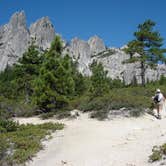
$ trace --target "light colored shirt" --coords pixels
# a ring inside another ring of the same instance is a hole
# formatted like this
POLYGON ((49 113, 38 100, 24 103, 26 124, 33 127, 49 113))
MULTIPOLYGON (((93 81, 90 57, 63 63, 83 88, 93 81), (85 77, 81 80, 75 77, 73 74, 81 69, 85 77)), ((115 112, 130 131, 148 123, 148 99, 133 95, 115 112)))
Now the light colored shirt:
POLYGON ((164 100, 163 99, 164 97, 162 93, 157 93, 156 96, 158 96, 158 101, 164 100))

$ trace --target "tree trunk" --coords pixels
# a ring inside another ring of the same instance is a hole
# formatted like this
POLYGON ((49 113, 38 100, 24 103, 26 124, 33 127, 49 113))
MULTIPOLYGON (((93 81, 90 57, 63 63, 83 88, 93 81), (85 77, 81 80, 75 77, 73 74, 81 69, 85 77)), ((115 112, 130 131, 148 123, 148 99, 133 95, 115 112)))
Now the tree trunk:
POLYGON ((141 62, 141 76, 142 86, 145 86, 145 66, 144 62, 141 62))

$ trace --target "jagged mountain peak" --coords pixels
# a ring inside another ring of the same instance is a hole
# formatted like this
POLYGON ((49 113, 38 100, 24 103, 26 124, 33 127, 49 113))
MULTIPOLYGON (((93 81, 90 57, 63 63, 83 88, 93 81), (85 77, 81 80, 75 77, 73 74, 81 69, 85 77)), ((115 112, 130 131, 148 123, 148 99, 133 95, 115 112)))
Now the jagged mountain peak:
POLYGON ((88 41, 89 47, 90 45, 91 54, 97 54, 105 50, 106 48, 104 43, 103 40, 96 35, 95 35, 91 37, 90 37, 88 41))
POLYGON ((30 30, 34 25, 35 24, 39 26, 42 26, 40 25, 48 27, 46 26, 49 26, 53 27, 53 26, 51 22, 49 17, 47 16, 45 17, 43 17, 35 21, 35 23, 32 23, 30 26, 30 30))
POLYGON ((50 20, 49 17, 42 17, 42 18, 37 20, 35 23, 31 24, 30 29, 29 28, 31 38, 34 38, 36 40, 36 44, 41 47, 41 49, 45 50, 45 49, 49 48, 51 40, 52 42, 55 36, 55 31, 53 25, 50 20))
POLYGON ((48 17, 44 17, 38 20, 34 23, 31 26, 29 30, 26 24, 26 18, 24 10, 13 14, 10 19, 9 23, 6 24, 0 27, 0 71, 1 71, 5 69, 7 65, 11 65, 17 62, 17 61, 23 54, 27 49, 29 47, 29 43, 31 43, 32 37, 34 37, 37 45, 38 45, 41 50, 43 50, 49 47, 52 40, 54 39, 55 33, 53 26, 51 22, 48 17))
POLYGON ((26 16, 24 11, 19 11, 21 12, 17 12, 12 15, 10 19, 9 23, 12 27, 13 28, 23 27, 26 28, 26 16))
MULTIPOLYGON (((78 70, 85 75, 90 76, 91 72, 89 67, 93 60, 98 60, 96 61, 103 63, 104 69, 108 71, 108 75, 113 79, 117 78, 123 80, 127 84, 132 83, 133 78, 137 78, 136 79, 139 84, 141 81, 140 64, 136 63, 128 64, 124 63, 130 56, 123 51, 123 47, 121 48, 106 48, 104 42, 99 36, 95 35, 88 39, 88 41, 83 40, 76 37, 72 39, 70 43, 63 42, 64 44, 64 49, 63 54, 68 53, 72 58, 78 62, 78 70)), ((0 27, 0 71, 4 70, 7 65, 11 65, 17 63, 18 59, 22 56, 29 46, 29 43, 31 43, 32 38, 35 39, 36 44, 39 46, 40 50, 48 49, 56 34, 54 28, 49 18, 50 17, 43 17, 39 19, 35 22, 31 24, 30 28, 27 27, 26 22, 26 17, 24 11, 20 11, 13 14, 10 20, 7 24, 0 27)), ((147 69, 145 75, 147 80, 152 81, 159 79, 161 75, 166 75, 166 65, 158 65, 157 70, 147 69)), ((138 54, 134 56, 139 56, 138 54)))

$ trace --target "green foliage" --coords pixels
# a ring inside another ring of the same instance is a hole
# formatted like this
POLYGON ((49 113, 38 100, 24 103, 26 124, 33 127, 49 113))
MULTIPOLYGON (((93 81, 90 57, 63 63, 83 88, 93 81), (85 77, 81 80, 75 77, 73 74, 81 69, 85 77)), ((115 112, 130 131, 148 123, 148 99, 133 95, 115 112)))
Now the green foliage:
MULTIPOLYGON (((92 97, 86 94, 72 103, 74 107, 83 111, 92 111, 92 117, 96 117, 99 119, 101 118, 98 116, 105 117, 106 117, 109 111, 114 110, 118 110, 122 108, 126 108, 126 110, 129 110, 130 117, 131 116, 137 117, 142 115, 145 111, 145 109, 149 108, 151 110, 153 107, 153 103, 151 99, 151 96, 153 96, 156 89, 156 88, 160 88, 162 92, 166 92, 166 88, 163 84, 163 86, 154 85, 148 84, 150 85, 146 85, 146 87, 139 87, 141 86, 133 87, 129 86, 129 87, 118 88, 114 88, 108 91, 110 92, 101 96, 90 98, 92 97)), ((151 113, 150 110, 149 113, 151 113)))
POLYGON ((27 103, 30 103, 30 97, 32 94, 32 81, 39 73, 39 69, 41 64, 43 60, 43 58, 39 53, 38 48, 32 43, 28 49, 23 55, 23 57, 19 59, 18 63, 16 64, 12 67, 7 67, 4 72, 3 71, 0 75, 0 89, 1 95, 9 99, 16 100, 14 101, 22 99, 23 100, 27 103))
POLYGON ((105 94, 107 91, 108 93, 109 88, 107 75, 107 71, 104 71, 104 69, 101 63, 98 63, 95 61, 94 60, 90 67, 92 72, 91 81, 90 94, 91 92, 92 96, 101 96, 105 94))
POLYGON ((75 85, 74 95, 76 96, 80 96, 81 95, 88 89, 89 85, 89 78, 88 78, 84 76, 78 71, 77 62, 73 62, 70 58, 70 60, 72 71, 72 77, 74 81, 75 85))
POLYGON ((47 52, 45 54, 45 61, 41 67, 39 77, 34 80, 34 93, 33 95, 34 99, 34 103, 39 106, 39 108, 45 112, 62 108, 66 107, 68 104, 68 98, 74 94, 75 86, 74 80, 72 76, 72 66, 71 59, 68 55, 64 56, 65 57, 60 56, 61 51, 61 42, 59 37, 56 37, 54 42, 52 44, 51 49, 47 52), (59 46, 56 45, 58 44, 59 46))
POLYGON ((40 118, 44 120, 45 119, 53 118, 52 117, 56 114, 53 112, 45 112, 47 113, 42 113, 40 116, 40 118))
POLYGON ((108 78, 108 84, 110 89, 117 88, 121 88, 125 87, 124 83, 119 79, 114 79, 108 78))
MULTIPOLYGON (((126 87, 122 81, 118 78, 113 80, 107 77, 107 71, 105 71, 101 63, 94 61, 90 67, 92 72, 92 77, 84 77, 77 69, 77 62, 73 62, 71 58, 67 55, 62 55, 62 50, 63 50, 61 38, 57 36, 52 43, 50 49, 41 54, 36 46, 32 43, 28 50, 24 54, 22 58, 20 58, 18 63, 12 67, 7 67, 5 71, 0 73, 0 116, 6 118, 14 116, 29 116, 49 112, 48 114, 42 114, 43 118, 47 118, 57 113, 62 117, 68 116, 68 110, 78 108, 84 111, 97 110, 96 114, 100 116, 100 111, 106 112, 111 109, 119 109, 123 107, 133 110, 131 114, 136 115, 140 113, 143 108, 151 108, 151 100, 149 100, 153 94, 156 88, 161 87, 161 90, 166 90, 164 86, 166 82, 163 75, 159 81, 149 83, 146 87, 148 89, 142 89, 137 84, 136 79, 133 78, 133 82, 130 86, 126 87)), ((136 52, 140 52, 146 48, 139 39, 142 32, 141 25, 136 34, 136 38, 133 42, 129 43, 129 46, 126 51, 131 55, 131 61, 139 61, 143 54, 139 57, 133 57, 132 55, 136 52)), ((156 42, 154 43, 155 38, 149 38, 146 42, 143 39, 143 43, 149 42, 153 39, 152 45, 149 46, 148 49, 155 45, 156 47, 156 42)), ((146 59, 140 61, 147 64, 148 64, 150 60, 146 59)), ((150 21, 145 27, 151 26, 150 21)), ((145 35, 149 35, 149 31, 145 35)), ((149 57, 152 54, 148 54, 149 57)))
POLYGON ((105 52, 105 50, 101 52, 100 52, 97 54, 92 55, 92 57, 98 57, 103 58, 108 57, 114 54, 115 54, 115 50, 113 49, 107 49, 105 52))
POLYGON ((141 69, 142 85, 145 85, 145 75, 146 67, 148 66, 153 67, 157 66, 156 65, 159 61, 164 62, 166 62, 166 59, 164 54, 166 51, 166 49, 164 49, 162 48, 163 42, 163 38, 161 37, 159 32, 154 30, 155 22, 154 22, 150 20, 146 20, 143 24, 139 24, 138 27, 138 29, 134 34, 135 39, 131 41, 128 43, 128 47, 124 49, 125 52, 129 54, 130 54, 130 60, 127 62, 134 62, 139 61, 141 64, 141 69), (134 57, 132 56, 136 53, 137 53, 141 56, 134 57))
POLYGON ((76 65, 68 55, 62 56, 61 54, 62 48, 61 39, 58 37, 56 37, 51 46, 50 50, 44 54, 45 60, 40 69, 39 77, 37 77, 34 81, 34 92, 33 96, 34 102, 39 108, 45 112, 59 110, 57 109, 62 109, 66 107, 68 107, 70 99, 77 95, 81 95, 85 89, 84 79, 82 75, 77 71, 77 67, 76 65))
POLYGON ((162 159, 162 158, 166 156, 166 143, 162 144, 164 145, 158 146, 154 146, 152 150, 152 153, 149 157, 149 161, 152 162, 158 161, 162 159))
POLYGON ((12 132, 17 130, 18 128, 18 123, 16 122, 14 122, 10 120, 0 119, 0 133, 7 132, 12 132))
POLYGON ((160 151, 156 150, 154 151, 153 151, 152 155, 149 156, 150 161, 153 162, 157 161, 162 159, 162 155, 160 151))
POLYGON ((12 67, 7 66, 7 67, 4 71, 0 73, 0 94, 4 96, 6 98, 14 99, 15 97, 15 91, 16 87, 14 83, 13 82, 13 81, 16 77, 16 73, 14 71, 12 67))
MULTIPOLYGON (((21 164, 28 160, 29 160, 43 147, 41 143, 41 142, 45 137, 46 135, 50 135, 52 131, 63 129, 64 125, 63 124, 55 123, 57 124, 49 123, 44 123, 46 124, 34 125, 30 124, 26 125, 18 125, 17 123, 17 130, 12 130, 12 132, 1 133, 0 138, 0 162, 1 164, 5 162, 7 163, 14 164, 21 164), (8 152, 7 154, 7 151, 10 151, 10 153, 8 152)), ((10 123, 12 122, 7 121, 10 123)))
POLYGON ((17 64, 12 67, 7 67, 5 71, 0 73, 0 91, 2 98, 2 103, 0 100, 0 108, 1 106, 4 113, 7 109, 12 114, 18 116, 28 116, 39 113, 35 109, 39 108, 40 110, 45 112, 55 110, 62 108, 67 107, 71 99, 76 96, 80 96, 86 89, 85 82, 85 78, 77 71, 77 66, 68 55, 62 56, 62 42, 59 36, 56 36, 54 41, 53 41, 49 50, 44 52, 43 54, 39 53, 38 49, 33 42, 28 49, 19 60, 17 64))
POLYGON ((60 55, 62 53, 63 47, 63 46, 60 36, 56 36, 54 40, 53 40, 51 44, 51 48, 49 49, 50 55, 53 55, 53 57, 55 53, 56 55, 56 53, 60 55))
POLYGON ((32 83, 35 77, 36 78, 39 74, 39 70, 43 61, 43 56, 39 54, 39 51, 38 51, 36 46, 32 44, 28 49, 27 52, 24 53, 22 58, 19 59, 19 63, 15 65, 14 70, 15 74, 16 72, 16 77, 13 81, 13 82, 15 85, 16 90, 14 91, 20 92, 16 94, 19 95, 23 95, 25 99, 24 99, 26 103, 30 103, 31 101, 30 97, 32 96, 33 90, 32 83))
POLYGON ((161 160, 163 155, 164 155, 163 150, 164 149, 165 151, 164 147, 165 149, 165 145, 159 147, 158 146, 154 146, 152 150, 152 153, 149 157, 149 161, 152 162, 158 161, 161 160))
POLYGON ((9 144, 8 144, 5 136, 0 135, 0 139, 1 137, 0 142, 0 165, 3 166, 4 163, 5 165, 7 161, 6 161, 8 156, 7 153, 7 149, 9 148, 9 144))
POLYGON ((166 83, 166 77, 162 75, 161 76, 159 81, 159 85, 165 85, 166 83))

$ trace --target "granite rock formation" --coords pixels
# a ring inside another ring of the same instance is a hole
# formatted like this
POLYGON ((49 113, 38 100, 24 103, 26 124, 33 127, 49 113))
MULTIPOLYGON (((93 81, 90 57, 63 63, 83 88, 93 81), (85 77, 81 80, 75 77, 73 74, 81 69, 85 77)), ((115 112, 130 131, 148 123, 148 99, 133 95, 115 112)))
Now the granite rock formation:
MULTIPOLYGON (((69 43, 63 40, 64 48, 63 55, 67 53, 71 56, 73 60, 77 61, 78 65, 78 70, 82 73, 87 76, 91 75, 90 67, 89 67, 91 63, 95 60, 102 63, 104 67, 108 72, 108 76, 114 79, 119 79, 127 84, 130 84, 136 82, 139 84, 141 83, 141 69, 139 63, 122 63, 126 60, 129 59, 129 55, 128 55, 123 51, 123 47, 118 49, 119 48, 106 48, 106 47, 102 39, 97 36, 92 36, 88 41, 84 41, 80 39, 76 38, 72 39, 69 43)), ((50 43, 54 38, 56 34, 53 26, 51 22, 48 17, 44 17, 36 21, 35 23, 31 24, 30 28, 27 27, 25 14, 22 10, 21 12, 14 13, 10 20, 7 24, 0 26, 0 71, 4 70, 7 65, 11 65, 17 62, 18 60, 23 54, 27 49, 33 39, 36 44, 42 51, 50 47, 50 43)), ((154 81, 159 79, 161 75, 166 76, 166 65, 162 64, 157 66, 156 70, 148 68, 145 73, 146 81, 154 81)), ((135 56, 139 56, 137 53, 135 56)))
POLYGON ((32 40, 32 38, 35 38, 36 43, 39 47, 40 49, 44 49, 48 48, 55 35, 55 32, 53 27, 51 23, 48 18, 48 17, 43 18, 31 25, 30 30, 28 28, 26 24, 26 19, 25 14, 22 10, 21 12, 17 12, 13 14, 8 24, 6 24, 0 27, 0 71, 4 70, 5 69, 7 65, 11 65, 17 62, 17 61, 23 54, 27 49, 32 40))

